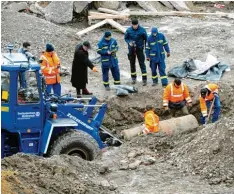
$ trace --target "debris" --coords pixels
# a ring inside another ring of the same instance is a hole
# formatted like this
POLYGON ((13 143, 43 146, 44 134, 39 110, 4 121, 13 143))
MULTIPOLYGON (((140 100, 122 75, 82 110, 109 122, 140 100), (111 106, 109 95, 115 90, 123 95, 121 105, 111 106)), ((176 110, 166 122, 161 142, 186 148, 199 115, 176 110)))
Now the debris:
POLYGON ((114 10, 118 10, 119 6, 120 8, 120 3, 122 2, 116 1, 94 1, 94 5, 96 8, 96 9, 100 8, 100 7, 114 10))
POLYGON ((151 165, 155 163, 156 162, 155 158, 154 158, 150 156, 147 155, 143 157, 141 161, 142 161, 142 164, 147 165, 151 165))
POLYGON ((168 8, 172 10, 174 9, 173 5, 168 1, 160 1, 160 3, 161 3, 168 8))
POLYGON ((83 30, 78 32, 77 35, 79 37, 80 37, 85 34, 97 28, 102 26, 107 23, 107 19, 105 20, 104 20, 98 23, 87 28, 83 30))
POLYGON ((108 166, 102 166, 99 172, 101 174, 106 174, 109 170, 108 166))
POLYGON ((176 10, 181 11, 187 11, 185 10, 189 11, 191 9, 189 9, 184 1, 170 1, 170 2, 173 6, 173 8, 174 6, 176 10))
POLYGON ((115 19, 128 20, 128 15, 117 15, 103 14, 98 14, 96 15, 92 15, 88 16, 89 25, 90 24, 91 24, 93 19, 100 19, 98 20, 103 19, 101 20, 106 19, 115 19))
POLYGON ((80 37, 85 34, 99 27, 103 26, 103 25, 108 23, 109 24, 116 28, 120 31, 124 33, 125 33, 126 29, 126 28, 123 27, 123 26, 111 19, 106 19, 102 21, 87 28, 83 30, 78 32, 76 35, 79 37, 80 37))
POLYGON ((164 11, 169 10, 163 6, 160 2, 156 1, 137 1, 138 5, 144 9, 146 11, 164 11))
POLYGON ((16 11, 17 12, 28 9, 29 8, 26 2, 22 2, 18 3, 13 2, 13 3, 9 5, 9 9, 12 11, 16 11))
POLYGON ((75 1, 74 0, 73 5, 74 12, 79 13, 81 13, 88 5, 91 1, 75 1))
POLYGON ((134 151, 133 151, 128 154, 128 158, 135 158, 138 154, 134 151))
POLYGON ((224 8, 226 6, 222 4, 216 4, 218 3, 214 4, 214 7, 217 8, 224 8))
POLYGON ((99 7, 101 8, 98 8, 98 11, 110 14, 119 15, 125 15, 126 14, 127 16, 127 13, 117 11, 109 9, 103 8, 99 7))
POLYGON ((43 15, 44 13, 41 11, 37 9, 36 4, 38 5, 36 2, 35 4, 31 4, 29 8, 31 12, 32 12, 39 15, 43 15))
POLYGON ((140 160, 136 160, 135 162, 129 164, 129 168, 130 170, 134 170, 138 168, 141 163, 141 161, 140 160))
POLYGON ((47 7, 46 5, 45 12, 45 16, 46 20, 56 23, 66 23, 72 21, 73 15, 73 2, 71 1, 52 1, 47 7))
POLYGON ((120 161, 120 165, 119 169, 122 170, 127 170, 129 166, 128 165, 128 161, 124 160, 122 160, 120 161))

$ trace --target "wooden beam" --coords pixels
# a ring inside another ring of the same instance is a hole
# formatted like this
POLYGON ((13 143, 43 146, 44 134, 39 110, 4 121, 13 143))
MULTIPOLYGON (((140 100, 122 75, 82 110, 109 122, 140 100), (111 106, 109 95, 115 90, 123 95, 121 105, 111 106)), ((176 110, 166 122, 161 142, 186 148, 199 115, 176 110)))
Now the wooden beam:
POLYGON ((132 16, 177 16, 194 15, 206 15, 223 16, 228 16, 228 13, 208 13, 192 12, 185 12, 179 11, 163 12, 149 12, 135 11, 131 11, 130 14, 132 16))
POLYGON ((75 34, 79 37, 80 37, 85 34, 97 28, 102 26, 108 22, 107 20, 104 20, 100 22, 87 28, 83 30, 78 32, 78 33, 75 34))
POLYGON ((116 15, 120 15, 120 12, 113 10, 105 8, 98 8, 98 11, 102 12, 116 15))
POLYGON ((109 24, 117 29, 123 33, 127 32, 126 31, 126 28, 121 25, 113 20, 114 19, 107 19, 107 23, 109 23, 109 24))
POLYGON ((118 19, 127 20, 128 18, 128 16, 124 15, 114 15, 107 14, 103 15, 99 15, 93 16, 88 16, 88 20, 97 19, 118 19))
POLYGON ((116 15, 103 13, 98 12, 90 11, 88 12, 89 16, 114 16, 116 15))

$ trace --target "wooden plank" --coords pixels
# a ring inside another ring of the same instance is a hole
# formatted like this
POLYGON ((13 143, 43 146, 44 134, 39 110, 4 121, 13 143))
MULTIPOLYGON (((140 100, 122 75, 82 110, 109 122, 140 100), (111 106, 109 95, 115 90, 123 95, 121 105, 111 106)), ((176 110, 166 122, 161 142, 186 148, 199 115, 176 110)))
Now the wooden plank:
POLYGON ((88 14, 89 12, 89 16, 115 16, 112 14, 101 13, 99 12, 89 11, 88 14))
POLYGON ((77 33, 75 34, 79 37, 80 37, 85 34, 97 28, 102 26, 107 23, 107 20, 104 20, 100 22, 85 29, 80 31, 77 33))
POLYGON ((120 15, 120 12, 113 10, 105 8, 98 8, 98 11, 102 12, 116 15, 120 15))
POLYGON ((109 24, 117 29, 123 33, 127 32, 126 31, 126 27, 125 29, 123 26, 116 22, 112 19, 107 19, 107 23, 109 23, 109 24))
POLYGON ((130 14, 132 16, 177 16, 194 15, 206 15, 223 16, 228 16, 228 13, 208 13, 192 12, 183 12, 179 11, 165 12, 145 12, 135 11, 131 11, 130 14))
POLYGON ((100 15, 92 16, 88 16, 88 20, 97 19, 120 19, 127 20, 128 18, 128 16, 124 15, 110 15, 104 14, 106 15, 100 15))

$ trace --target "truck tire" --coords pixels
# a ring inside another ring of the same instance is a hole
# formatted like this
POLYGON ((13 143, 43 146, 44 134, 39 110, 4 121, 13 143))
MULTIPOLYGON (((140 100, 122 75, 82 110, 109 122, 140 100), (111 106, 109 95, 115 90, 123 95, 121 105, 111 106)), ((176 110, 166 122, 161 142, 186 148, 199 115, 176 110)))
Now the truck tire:
POLYGON ((99 153, 100 151, 99 147, 96 141, 88 134, 82 131, 74 130, 69 130, 68 132, 58 137, 52 144, 50 149, 48 153, 49 156, 55 155, 66 154, 74 156, 78 156, 86 160, 90 161, 95 159, 99 153))

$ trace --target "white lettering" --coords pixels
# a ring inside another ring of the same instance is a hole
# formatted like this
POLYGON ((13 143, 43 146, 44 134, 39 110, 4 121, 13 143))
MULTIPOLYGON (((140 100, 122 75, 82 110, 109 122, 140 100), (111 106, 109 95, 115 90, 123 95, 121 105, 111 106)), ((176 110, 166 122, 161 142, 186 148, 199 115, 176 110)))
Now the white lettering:
POLYGON ((80 120, 78 119, 74 116, 69 113, 68 112, 67 116, 78 123, 79 123, 85 127, 91 130, 93 130, 93 128, 88 125, 80 120))

